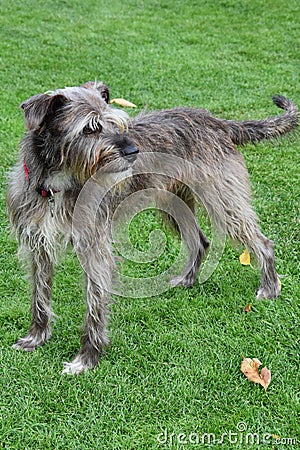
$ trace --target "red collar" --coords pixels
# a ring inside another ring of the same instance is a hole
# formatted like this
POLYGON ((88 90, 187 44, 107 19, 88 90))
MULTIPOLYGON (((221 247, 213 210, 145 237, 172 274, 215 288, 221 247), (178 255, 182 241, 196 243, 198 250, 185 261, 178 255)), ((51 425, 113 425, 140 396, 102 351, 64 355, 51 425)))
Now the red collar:
POLYGON ((29 182, 29 170, 27 166, 25 161, 24 160, 23 165, 24 171, 26 180, 29 182))
MULTIPOLYGON (((45 198, 49 198, 53 197, 54 194, 60 192, 59 190, 55 190, 50 188, 48 189, 47 189, 41 185, 36 188, 36 192, 40 194, 41 196, 45 198)), ((29 178, 30 172, 27 165, 25 161, 24 160, 23 165, 26 180, 29 184, 30 179, 29 178)))
POLYGON ((40 194, 41 196, 45 198, 49 198, 53 197, 53 195, 61 191, 56 190, 49 188, 51 189, 45 189, 44 187, 40 186, 36 188, 36 192, 40 194))

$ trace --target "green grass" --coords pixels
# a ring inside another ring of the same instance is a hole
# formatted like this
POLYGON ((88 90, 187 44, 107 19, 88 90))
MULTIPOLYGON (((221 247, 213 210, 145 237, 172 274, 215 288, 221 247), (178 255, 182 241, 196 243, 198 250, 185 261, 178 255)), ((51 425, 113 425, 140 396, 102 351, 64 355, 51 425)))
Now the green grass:
MULTIPOLYGON (((236 432, 238 423, 245 422, 248 433, 273 434, 281 437, 281 448, 296 448, 282 438, 300 438, 299 419, 299 181, 299 146, 296 135, 273 142, 243 148, 254 191, 254 202, 264 232, 275 241, 278 272, 282 275, 282 295, 277 301, 256 301, 254 296, 259 280, 257 272, 249 267, 242 267, 238 260, 239 250, 227 246, 217 269, 206 283, 187 290, 176 288, 156 297, 139 299, 116 298, 110 323, 112 345, 96 370, 74 378, 61 376, 62 362, 72 358, 79 346, 79 329, 84 312, 84 297, 81 290, 81 271, 71 254, 57 269, 53 298, 54 310, 58 316, 51 341, 33 354, 22 354, 11 349, 11 343, 29 327, 29 290, 16 256, 17 245, 9 239, 5 207, 5 174, 16 158, 17 145, 24 129, 19 103, 33 94, 67 85, 77 85, 88 80, 100 79, 109 83, 113 97, 124 97, 138 105, 140 110, 185 105, 207 107, 213 114, 229 118, 258 118, 278 113, 270 101, 271 94, 282 93, 300 104, 299 65, 299 29, 300 9, 298 0, 221 0, 108 1, 2 0, 0 17, 1 145, 1 232, 0 325, 1 349, 0 448, 10 449, 59 450, 191 448, 277 448, 275 444, 248 445, 244 442, 209 445, 180 444, 170 434, 214 433, 219 440, 223 433, 236 432), (271 369, 273 377, 267 392, 247 380, 240 372, 241 355, 258 358, 271 369), (160 446, 156 436, 168 429, 170 443, 160 446), (251 314, 243 313, 243 307, 249 303, 253 305, 251 314)), ((132 227, 132 241, 141 249, 147 248, 147 232, 161 225, 152 213, 145 214, 132 227)), ((142 273, 150 275, 171 262, 179 242, 167 235, 167 252, 157 266, 142 267, 142 273)))

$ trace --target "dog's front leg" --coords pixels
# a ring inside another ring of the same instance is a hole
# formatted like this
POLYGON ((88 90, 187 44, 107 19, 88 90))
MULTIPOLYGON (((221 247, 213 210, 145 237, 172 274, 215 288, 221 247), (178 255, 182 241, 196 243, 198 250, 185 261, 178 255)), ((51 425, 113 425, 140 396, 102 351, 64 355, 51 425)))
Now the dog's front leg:
POLYGON ((33 288, 33 294, 31 306, 32 321, 31 326, 27 334, 24 338, 19 338, 13 346, 16 349, 21 349, 29 352, 44 344, 51 336, 51 329, 50 322, 53 315, 50 305, 52 287, 53 267, 52 257, 50 256, 41 245, 37 250, 27 249, 27 251, 30 255, 30 263, 32 272, 33 288))
POLYGON ((109 342, 107 334, 107 309, 110 299, 112 273, 114 264, 110 243, 103 237, 101 244, 97 247, 90 247, 85 255, 85 259, 80 257, 80 251, 77 252, 86 275, 86 295, 87 305, 86 316, 81 341, 81 348, 79 352, 72 362, 68 363, 64 363, 64 369, 62 373, 71 374, 80 374, 90 368, 94 368, 98 363, 99 357, 103 352, 104 348, 109 342))

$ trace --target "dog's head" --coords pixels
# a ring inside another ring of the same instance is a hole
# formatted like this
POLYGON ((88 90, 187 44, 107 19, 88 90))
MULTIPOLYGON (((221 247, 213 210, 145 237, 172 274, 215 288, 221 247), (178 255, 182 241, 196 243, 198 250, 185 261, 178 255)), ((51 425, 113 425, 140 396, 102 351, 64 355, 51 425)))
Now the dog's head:
POLYGON ((31 138, 31 146, 36 156, 45 167, 55 170, 69 170, 82 184, 99 169, 107 166, 107 172, 120 172, 126 170, 135 160, 138 150, 128 136, 126 132, 128 125, 129 117, 124 111, 109 107, 109 88, 101 82, 88 82, 78 87, 71 87, 33 96, 21 104, 24 113, 24 117, 27 133, 31 138))

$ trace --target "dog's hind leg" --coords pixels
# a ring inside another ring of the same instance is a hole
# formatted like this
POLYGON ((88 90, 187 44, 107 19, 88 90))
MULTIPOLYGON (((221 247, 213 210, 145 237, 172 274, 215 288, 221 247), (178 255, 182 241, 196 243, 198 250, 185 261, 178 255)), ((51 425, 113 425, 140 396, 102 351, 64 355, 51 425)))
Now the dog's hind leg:
POLYGON ((192 233, 192 230, 185 240, 190 256, 189 255, 188 261, 182 272, 182 274, 172 279, 170 282, 172 286, 179 286, 188 287, 192 286, 195 282, 202 262, 206 254, 208 248, 210 244, 209 240, 200 228, 194 225, 196 229, 192 233))
POLYGON ((230 224, 228 228, 229 235, 234 239, 238 240, 245 245, 249 252, 253 254, 256 258, 261 272, 261 281, 260 286, 257 292, 257 298, 261 299, 266 298, 271 299, 277 297, 280 293, 280 285, 278 275, 276 271, 273 247, 274 247, 273 242, 263 235, 258 225, 255 215, 250 206, 244 205, 243 215, 239 217, 235 217, 235 224, 230 224), (239 226, 237 227, 239 221, 239 226))
POLYGON ((166 215, 173 227, 178 232, 182 232, 182 236, 189 252, 189 258, 182 272, 182 274, 172 279, 170 282, 172 286, 176 286, 180 285, 186 287, 192 286, 195 282, 202 262, 205 257, 208 248, 210 244, 209 240, 196 222, 195 215, 195 202, 194 195, 188 187, 182 184, 175 190, 176 196, 185 203, 174 201, 171 208, 172 214, 166 215), (177 225, 179 221, 181 226, 177 225))
POLYGON ((27 334, 24 338, 19 338, 13 346, 16 349, 21 349, 29 352, 44 344, 51 336, 51 329, 50 322, 53 315, 50 305, 52 287, 53 267, 52 259, 43 246, 39 246, 38 249, 33 250, 28 247, 26 251, 29 255, 32 274, 33 288, 33 294, 31 306, 32 322, 29 330, 27 334))
POLYGON ((250 189, 247 172, 242 159, 243 158, 237 156, 233 159, 224 162, 223 173, 223 177, 210 186, 209 196, 207 196, 207 191, 203 192, 203 198, 211 219, 215 224, 225 230, 230 237, 234 240, 240 241, 257 259, 261 273, 261 283, 257 293, 257 298, 274 298, 280 294, 280 285, 277 272, 276 273, 273 247, 273 243, 266 237, 262 233, 259 227, 257 218, 250 204, 250 189))
POLYGON ((262 274, 260 287, 257 292, 257 299, 269 298, 269 299, 277 297, 280 293, 280 284, 278 275, 275 268, 275 263, 273 247, 274 247, 273 242, 263 235, 258 228, 256 231, 255 239, 249 241, 246 236, 243 240, 249 251, 253 253, 256 257, 262 274))

